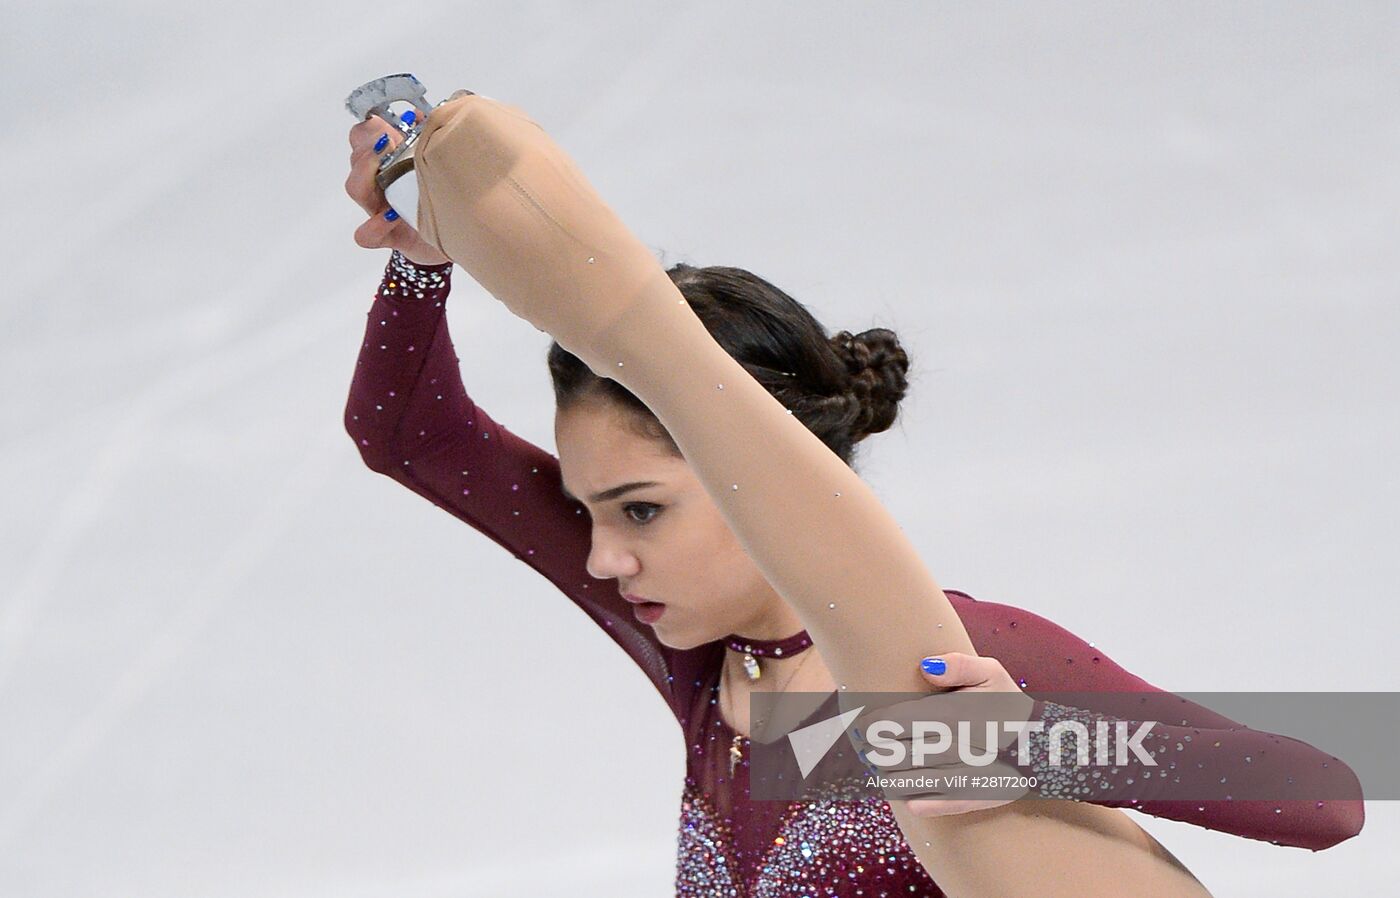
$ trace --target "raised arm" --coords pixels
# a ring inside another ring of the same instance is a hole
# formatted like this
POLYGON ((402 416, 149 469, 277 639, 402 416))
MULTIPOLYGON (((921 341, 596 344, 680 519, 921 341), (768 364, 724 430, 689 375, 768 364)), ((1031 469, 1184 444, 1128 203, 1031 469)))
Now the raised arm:
MULTIPOLYGON (((388 263, 371 309, 344 412, 344 424, 367 466, 397 482, 473 528, 548 579, 632 657, 678 716, 688 713, 691 703, 686 688, 698 659, 661 644, 651 628, 637 621, 613 581, 595 580, 586 571, 591 531, 586 510, 563 497, 557 458, 499 424, 470 397, 462 381, 445 314, 451 283, 451 264, 420 266, 395 253, 388 263)), ((476 597, 478 601, 497 601, 500 597, 476 597)))
MULTIPOLYGON (((968 635, 933 576, 871 490, 712 339, 646 247, 622 225, 557 146, 519 112, 482 97, 465 96, 434 109, 418 139, 417 172, 422 197, 418 225, 424 237, 461 265, 515 313, 548 333, 598 373, 615 379, 644 401, 664 425, 750 555, 774 588, 797 610, 841 688, 862 691, 929 691, 908 660, 933 651, 972 651, 968 635)), ((1120 812, 1068 802, 1016 803, 963 818, 917 819, 898 801, 893 809, 909 844, 950 895, 969 896, 1121 894, 1152 895, 1203 894, 1198 883, 1120 812)))

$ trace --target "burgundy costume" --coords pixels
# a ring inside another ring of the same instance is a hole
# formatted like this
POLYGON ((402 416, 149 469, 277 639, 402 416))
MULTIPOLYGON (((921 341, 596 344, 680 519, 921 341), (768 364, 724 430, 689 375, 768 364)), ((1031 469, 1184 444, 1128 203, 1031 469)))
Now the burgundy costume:
MULTIPOLYGON (((943 895, 904 841, 887 803, 879 800, 791 802, 749 800, 747 740, 740 739, 745 758, 731 774, 729 750, 736 734, 719 716, 717 697, 725 648, 723 640, 685 651, 668 648, 635 616, 612 582, 593 579, 585 570, 591 527, 587 511, 562 493, 558 461, 551 453, 512 434, 472 401, 463 386, 444 314, 453 266, 414 266, 395 253, 374 301, 345 411, 345 425, 369 468, 392 478, 478 530, 544 576, 600 626, 645 672, 681 725, 687 757, 678 846, 677 895, 943 895)), ((980 655, 994 657, 1027 690, 1091 692, 1159 691, 1065 629, 1025 610, 945 589, 980 655)), ((1358 833, 1363 818, 1362 801, 1253 801, 1107 800, 1090 792, 1085 800, 1191 823, 1246 837, 1318 850, 1358 833)), ((1255 731, 1195 704, 1185 703, 1180 734, 1195 734, 1169 755, 1173 770, 1235 753, 1283 773, 1316 768, 1330 757, 1298 741, 1255 731)), ((1335 758, 1331 766, 1352 774, 1335 758)))

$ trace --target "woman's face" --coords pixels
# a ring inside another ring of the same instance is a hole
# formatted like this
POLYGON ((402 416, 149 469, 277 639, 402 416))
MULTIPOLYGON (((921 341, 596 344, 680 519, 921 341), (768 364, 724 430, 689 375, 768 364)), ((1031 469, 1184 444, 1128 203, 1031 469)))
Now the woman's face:
POLYGON ((590 575, 600 579, 616 578, 619 593, 665 604, 659 618, 649 623, 662 643, 675 648, 691 648, 737 633, 764 639, 770 630, 783 637, 797 628, 794 616, 741 547, 721 514, 685 461, 671 453, 663 442, 641 436, 626 426, 630 412, 608 401, 585 401, 555 415, 555 433, 564 491, 583 504, 591 517, 592 533, 587 568, 590 575))

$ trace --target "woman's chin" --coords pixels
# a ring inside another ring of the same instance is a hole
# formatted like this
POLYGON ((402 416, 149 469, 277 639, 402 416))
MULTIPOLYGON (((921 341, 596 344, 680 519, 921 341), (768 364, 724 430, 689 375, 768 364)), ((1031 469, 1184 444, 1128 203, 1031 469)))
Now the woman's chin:
POLYGON ((684 633, 667 632, 664 628, 654 627, 654 631, 657 638, 661 643, 669 648, 677 650, 688 650, 700 644, 686 638, 684 633))
POLYGON ((670 629, 662 623, 652 628, 658 640, 669 648, 677 650, 688 650, 717 641, 724 637, 708 633, 698 633, 692 630, 684 629, 670 629))

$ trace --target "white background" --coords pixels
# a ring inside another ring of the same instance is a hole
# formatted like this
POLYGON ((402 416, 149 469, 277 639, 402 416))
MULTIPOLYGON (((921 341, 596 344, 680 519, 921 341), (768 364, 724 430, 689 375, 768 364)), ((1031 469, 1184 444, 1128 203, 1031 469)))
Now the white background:
MULTIPOLYGON (((400 896, 669 894, 684 753, 674 720, 632 663, 547 583, 471 529, 363 466, 339 419, 371 299, 388 254, 353 245, 362 214, 345 195, 349 90, 379 74, 414 71, 436 101, 463 86, 522 107, 553 133, 627 222, 669 261, 747 266, 803 300, 831 330, 894 327, 913 358, 913 385, 897 428, 864 444, 861 470, 914 538, 942 585, 1033 610, 1066 626, 1151 682, 1173 690, 1396 690, 1397 382, 1398 18, 1394 3, 487 3, 244 2, 222 6, 130 1, 0 6, 6 172, 0 297, 0 894, 8 896, 400 896)), ((1393 802, 1370 802, 1361 836, 1318 854, 1137 816, 1220 897, 1387 892, 1400 819, 1393 802)), ((545 339, 460 275, 448 315, 471 395, 512 430, 553 450, 545 339)))

